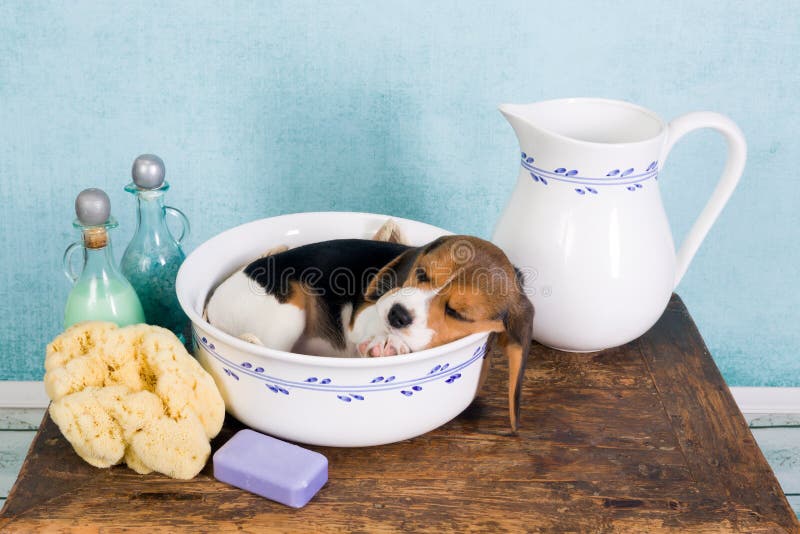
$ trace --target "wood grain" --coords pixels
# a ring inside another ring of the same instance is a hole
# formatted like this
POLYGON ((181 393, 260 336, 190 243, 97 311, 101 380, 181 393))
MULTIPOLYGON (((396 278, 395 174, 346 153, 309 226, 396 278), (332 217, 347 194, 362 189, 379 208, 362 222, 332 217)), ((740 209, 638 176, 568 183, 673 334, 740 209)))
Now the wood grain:
POLYGON ((800 494, 800 428, 794 427, 774 427, 772 428, 750 428, 758 445, 771 467, 784 492, 788 494, 800 494))
POLYGON ((800 494, 794 494, 792 495, 787 495, 788 501, 794 512, 800 518, 800 494))
MULTIPOLYGON (((227 531, 277 531, 384 532, 408 530, 475 532, 499 531, 620 532, 731 532, 799 532, 800 526, 682 303, 676 296, 657 325, 641 339, 620 348, 593 354, 565 354, 536 345, 531 351, 524 385, 521 430, 515 435, 508 434, 505 363, 495 358, 487 383, 487 393, 448 425, 421 437, 386 446, 354 449, 310 447, 326 455, 330 461, 329 482, 305 508, 296 511, 214 481, 209 466, 192 481, 175 481, 159 475, 139 476, 125 467, 97 470, 78 459, 50 419, 46 417, 0 517, 0 530, 109 531, 144 528, 151 531, 185 529, 227 531)), ((242 426, 230 419, 212 447, 218 447, 242 426)))
POLYGON ((657 326, 639 340, 638 345, 659 391, 665 412, 672 422, 678 442, 686 457, 687 463, 704 494, 713 494, 723 499, 723 505, 738 508, 747 503, 747 514, 761 518, 786 516, 783 524, 788 528, 798 529, 798 524, 772 471, 755 441, 686 308, 679 299, 673 298, 657 326))
POLYGON ((11 489, 17 477, 17 473, 22 465, 29 447, 34 438, 34 433, 30 431, 14 431, 4 430, 0 432, 0 497, 6 497, 11 489))
POLYGON ((2 408, 0 411, 0 431, 9 430, 37 430, 42 420, 45 410, 44 408, 2 408))
POLYGON ((767 413, 751 414, 744 414, 746 420, 750 428, 767 428, 776 427, 797 428, 800 432, 800 414, 783 414, 777 413, 773 414, 767 413))

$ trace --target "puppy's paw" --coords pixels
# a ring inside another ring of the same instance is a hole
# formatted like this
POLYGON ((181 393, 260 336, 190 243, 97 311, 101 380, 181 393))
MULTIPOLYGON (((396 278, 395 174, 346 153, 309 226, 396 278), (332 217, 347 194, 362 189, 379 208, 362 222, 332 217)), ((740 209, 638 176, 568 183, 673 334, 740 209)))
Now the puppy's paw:
POLYGON ((378 230, 372 238, 372 240, 403 244, 409 244, 404 233, 402 231, 399 226, 394 220, 388 219, 378 230))
POLYGON ((410 348, 397 336, 389 334, 371 337, 359 343, 357 347, 360 356, 365 357, 373 357, 388 356, 406 354, 411 352, 410 348))
POLYGON ((239 338, 249 343, 264 346, 260 339, 258 337, 251 333, 245 333, 241 335, 240 334, 239 338))
POLYGON ((278 254, 289 250, 289 247, 286 245, 279 245, 263 253, 259 258, 263 258, 278 254))

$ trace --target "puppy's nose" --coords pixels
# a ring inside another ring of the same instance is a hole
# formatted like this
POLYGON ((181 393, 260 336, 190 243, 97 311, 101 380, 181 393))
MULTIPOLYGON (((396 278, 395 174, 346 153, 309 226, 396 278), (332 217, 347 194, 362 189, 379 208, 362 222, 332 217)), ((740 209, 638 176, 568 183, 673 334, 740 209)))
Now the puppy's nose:
POLYGON ((399 304, 394 304, 389 310, 387 318, 391 327, 396 328, 403 328, 412 325, 413 319, 409 311, 403 306, 399 304))

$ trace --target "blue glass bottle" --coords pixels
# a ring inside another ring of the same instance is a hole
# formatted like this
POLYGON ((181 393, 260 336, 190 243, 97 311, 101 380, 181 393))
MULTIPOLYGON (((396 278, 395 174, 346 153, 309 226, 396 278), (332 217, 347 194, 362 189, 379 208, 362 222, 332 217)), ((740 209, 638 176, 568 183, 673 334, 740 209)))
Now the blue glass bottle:
POLYGON ((175 290, 175 284, 177 273, 185 257, 181 244, 190 231, 189 221, 182 212, 164 204, 164 195, 169 189, 169 184, 164 180, 165 174, 164 162, 157 156, 146 154, 135 159, 132 170, 133 181, 125 187, 126 191, 136 196, 137 204, 137 229, 122 257, 121 269, 136 291, 142 304, 147 322, 170 330, 183 341, 188 319, 180 307, 175 290), (182 223, 182 232, 176 239, 168 228, 166 220, 167 215, 175 217, 182 223))

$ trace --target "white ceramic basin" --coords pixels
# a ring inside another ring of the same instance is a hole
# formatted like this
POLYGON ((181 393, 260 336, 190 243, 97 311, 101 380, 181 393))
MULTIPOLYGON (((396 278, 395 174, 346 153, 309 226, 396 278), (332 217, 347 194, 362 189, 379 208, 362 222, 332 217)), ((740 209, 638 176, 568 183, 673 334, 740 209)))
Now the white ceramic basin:
MULTIPOLYGON (((291 441, 325 446, 366 446, 390 443, 421 435, 451 420, 470 404, 475 395, 483 360, 486 356, 487 333, 474 334, 443 346, 405 355, 377 358, 339 358, 303 355, 275 350, 251 344, 220 331, 201 318, 207 294, 231 273, 273 247, 283 244, 292 247, 318 241, 341 238, 370 238, 389 217, 384 215, 342 212, 321 212, 286 215, 254 221, 223 232, 204 243, 188 256, 178 274, 176 288, 180 304, 191 320, 196 357, 216 381, 230 414, 254 429, 291 441)), ((421 245, 450 232, 424 223, 394 217, 412 243, 421 245)))

